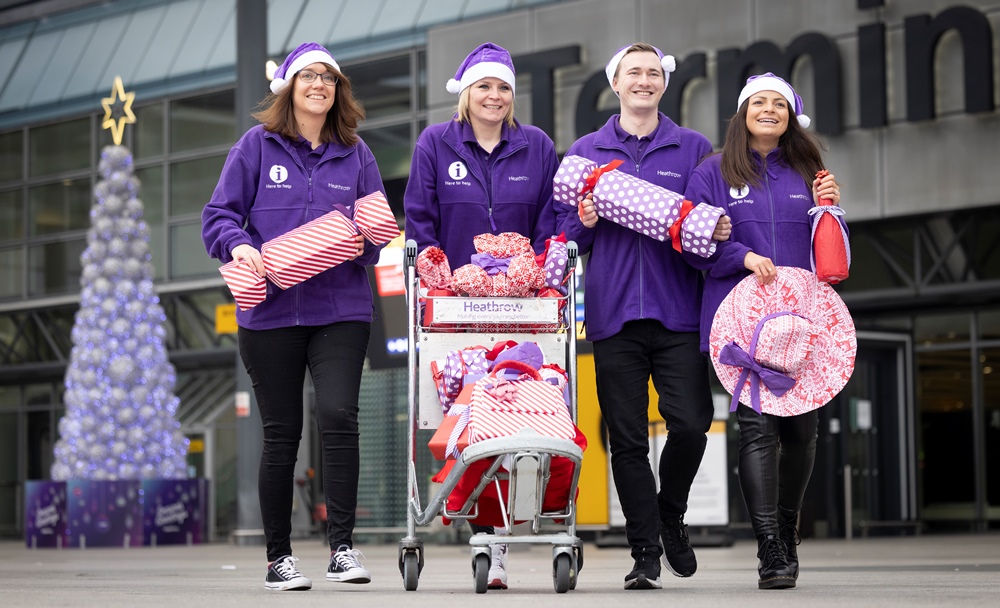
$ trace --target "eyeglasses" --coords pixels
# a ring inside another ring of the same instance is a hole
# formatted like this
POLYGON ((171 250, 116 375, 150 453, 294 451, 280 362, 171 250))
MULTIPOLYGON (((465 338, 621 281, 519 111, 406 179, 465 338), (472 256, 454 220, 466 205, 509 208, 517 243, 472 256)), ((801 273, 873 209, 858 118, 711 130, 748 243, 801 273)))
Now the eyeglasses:
POLYGON ((324 85, 329 86, 333 86, 338 83, 338 79, 334 74, 330 73, 317 74, 317 73, 307 70, 298 71, 298 76, 301 81, 307 84, 313 83, 317 77, 320 77, 324 85))

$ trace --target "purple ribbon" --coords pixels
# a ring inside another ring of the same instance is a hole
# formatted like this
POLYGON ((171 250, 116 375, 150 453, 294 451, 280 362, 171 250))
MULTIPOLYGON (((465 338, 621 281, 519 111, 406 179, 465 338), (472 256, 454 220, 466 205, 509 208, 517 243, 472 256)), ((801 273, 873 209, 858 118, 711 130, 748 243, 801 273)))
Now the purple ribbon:
POLYGON ((760 385, 761 381, 774 395, 779 397, 795 386, 796 380, 779 371, 763 365, 756 361, 755 354, 759 334, 765 322, 776 317, 790 314, 808 320, 806 317, 790 311, 783 311, 766 315, 757 323, 747 352, 733 341, 725 345, 720 352, 719 361, 724 364, 742 368, 742 371, 733 390, 730 412, 735 412, 739 404, 739 397, 747 381, 751 380, 751 401, 752 407, 756 413, 761 414, 760 393, 760 385))
POLYGON ((491 276, 501 273, 506 273, 510 264, 511 258, 497 258, 490 254, 486 253, 479 253, 471 255, 471 263, 472 263, 482 268, 491 276))

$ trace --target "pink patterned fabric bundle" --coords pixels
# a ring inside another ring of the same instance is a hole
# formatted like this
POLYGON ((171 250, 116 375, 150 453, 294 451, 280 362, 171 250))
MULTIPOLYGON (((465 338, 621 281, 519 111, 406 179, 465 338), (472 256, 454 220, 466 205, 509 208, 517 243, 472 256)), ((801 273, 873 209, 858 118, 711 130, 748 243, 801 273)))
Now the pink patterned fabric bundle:
POLYGON ((477 252, 489 254, 497 258, 511 258, 523 253, 533 253, 530 240, 526 237, 516 232, 506 232, 497 235, 486 233, 474 237, 473 242, 477 252))
POLYGON ((438 289, 452 289, 452 274, 447 256, 439 247, 431 246, 420 252, 415 261, 417 273, 426 288, 433 290, 438 289))

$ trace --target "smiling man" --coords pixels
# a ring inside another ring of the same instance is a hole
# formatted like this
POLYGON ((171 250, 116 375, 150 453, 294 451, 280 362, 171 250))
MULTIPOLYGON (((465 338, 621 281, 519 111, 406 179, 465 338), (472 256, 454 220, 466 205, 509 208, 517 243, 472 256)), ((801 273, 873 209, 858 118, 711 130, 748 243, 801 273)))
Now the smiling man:
MULTIPOLYGON (((683 520, 691 484, 701 462, 713 413, 706 357, 699 352, 698 333, 702 286, 701 274, 668 241, 662 242, 598 217, 589 193, 578 209, 557 204, 559 230, 578 243, 581 254, 590 253, 586 271, 586 299, 587 339, 593 342, 599 404, 608 429, 613 474, 626 522, 626 532, 635 564, 624 580, 625 589, 660 589, 660 557, 675 576, 692 576, 697 565, 683 520), (648 459, 648 383, 651 377, 659 397, 658 409, 670 429, 659 466, 660 492, 648 459)), ((636 43, 617 51, 606 67, 607 78, 620 101, 620 114, 612 116, 601 129, 576 141, 567 152, 604 164, 614 160, 625 161, 618 169, 675 192, 683 192, 694 167, 713 149, 705 136, 677 125, 657 109, 676 64, 673 57, 646 43, 636 43)), ((718 240, 727 237, 729 225, 725 217, 714 235, 718 240)))

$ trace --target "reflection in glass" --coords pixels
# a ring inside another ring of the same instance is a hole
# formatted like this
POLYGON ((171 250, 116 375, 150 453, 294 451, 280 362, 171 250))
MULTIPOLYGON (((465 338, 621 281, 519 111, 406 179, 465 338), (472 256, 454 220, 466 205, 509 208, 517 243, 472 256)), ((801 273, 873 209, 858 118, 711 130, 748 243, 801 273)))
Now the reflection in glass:
POLYGON ((914 334, 917 346, 934 344, 960 342, 970 340, 970 315, 966 313, 954 313, 956 314, 932 315, 922 315, 916 318, 914 334))
POLYGON ((917 353, 917 402, 920 430, 920 445, 918 469, 922 475, 923 516, 929 520, 973 519, 975 495, 973 432, 973 405, 970 352, 965 348, 952 351, 917 353))
POLYGON ((86 247, 85 239, 54 243, 30 247, 28 256, 29 288, 29 296, 51 295, 69 293, 79 291, 82 268, 80 257, 86 247))
POLYGON ((209 257, 205 250, 201 235, 201 222, 170 226, 170 279, 212 276, 218 276, 219 261, 209 257))
POLYGON ((163 247, 164 238, 163 169, 160 165, 135 170, 137 175, 141 182, 140 198, 144 204, 143 217, 149 228, 150 234, 149 248, 151 256, 151 261, 154 266, 154 280, 162 280, 165 276, 166 262, 163 247))
POLYGON ((22 191, 19 189, 5 192, 0 192, 0 241, 19 239, 24 237, 24 208, 22 191))
POLYGON ((164 111, 164 104, 160 103, 134 109, 137 121, 134 125, 134 133, 133 154, 136 159, 158 156, 164 154, 164 137, 163 133, 164 111))
POLYGON ((22 131, 18 130, 12 132, 0 134, 0 182, 22 179, 23 156, 22 153, 22 131))
POLYGON ((230 89, 222 92, 179 100, 172 102, 170 107, 171 151, 175 152, 191 150, 218 145, 230 145, 235 143, 235 110, 234 91, 230 89))
POLYGON ((1000 310, 990 310, 988 311, 982 311, 978 313, 978 320, 979 336, 985 340, 991 340, 1000 339, 1000 310))
POLYGON ((371 149, 376 159, 383 181, 408 176, 412 154, 412 144, 410 136, 410 123, 400 125, 366 130, 360 133, 361 137, 371 149))
MULTIPOLYGON (((986 501, 988 506, 1000 509, 1000 347, 981 349, 979 359, 983 391, 984 416, 983 425, 985 432, 986 501)), ((992 513, 992 519, 1000 519, 1000 511, 992 513)))
POLYGON ((176 163, 171 165, 170 180, 171 195, 169 212, 171 218, 186 214, 196 214, 200 215, 205 205, 209 200, 218 182, 225 160, 225 155, 217 156, 176 163))
POLYGON ((29 228, 30 236, 46 235, 77 230, 84 230, 90 227, 90 219, 89 215, 92 199, 91 182, 88 177, 72 180, 66 180, 29 189, 29 228))
POLYGON ((24 251, 21 247, 10 249, 0 249, 0 298, 10 298, 23 296, 23 292, 22 283, 24 274, 24 251))
POLYGON ((350 78, 354 95, 363 103, 368 120, 382 117, 409 113, 411 108, 410 56, 406 55, 344 67, 350 78))
POLYGON ((29 133, 29 175, 32 177, 55 174, 66 171, 90 168, 91 141, 90 136, 90 118, 84 118, 41 127, 32 128, 29 133))

